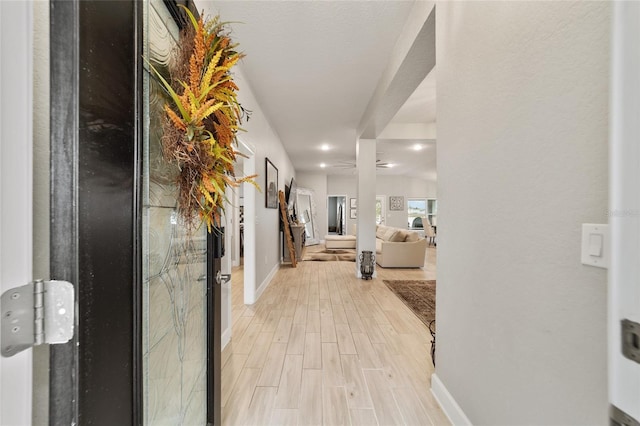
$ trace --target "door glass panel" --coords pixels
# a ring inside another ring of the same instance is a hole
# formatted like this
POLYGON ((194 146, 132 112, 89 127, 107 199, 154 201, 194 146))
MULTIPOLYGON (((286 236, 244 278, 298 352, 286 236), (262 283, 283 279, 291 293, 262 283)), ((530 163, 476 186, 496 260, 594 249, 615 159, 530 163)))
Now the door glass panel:
MULTIPOLYGON (((144 132, 143 235, 143 352, 144 424, 149 425, 206 425, 206 226, 189 234, 176 211, 176 167, 168 165, 162 158, 161 148, 163 96, 160 87, 145 71, 143 85, 145 106, 144 132)), ((165 70, 178 35, 178 29, 162 0, 145 0, 144 33, 145 56, 158 69, 165 70)))

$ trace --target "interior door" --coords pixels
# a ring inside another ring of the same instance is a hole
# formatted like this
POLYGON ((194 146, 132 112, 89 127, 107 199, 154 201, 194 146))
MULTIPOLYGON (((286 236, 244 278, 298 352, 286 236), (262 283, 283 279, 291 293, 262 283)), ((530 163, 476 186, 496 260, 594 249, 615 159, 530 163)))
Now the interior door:
POLYGON ((608 314, 609 318, 609 391, 611 425, 640 425, 640 328, 623 334, 623 321, 630 321, 640 325, 640 266, 637 261, 640 256, 640 170, 637 165, 640 160, 639 142, 640 138, 640 87, 638 83, 640 68, 640 4, 635 2, 615 2, 613 20, 611 94, 610 135, 610 195, 611 261, 609 272, 608 314), (623 343, 637 354, 635 358, 623 355, 623 343))
MULTIPOLYGON (((206 424, 207 370, 207 295, 216 287, 208 285, 207 261, 208 245, 206 227, 191 229, 185 225, 176 208, 176 179, 179 169, 163 160, 161 143, 165 101, 162 88, 147 72, 143 76, 145 92, 143 138, 144 161, 142 214, 143 232, 142 254, 143 306, 142 334, 143 338, 143 415, 145 424, 206 424)), ((163 1, 145 1, 144 45, 146 58, 158 69, 166 68, 179 35, 181 22, 174 19, 170 8, 163 1)))
POLYGON ((347 233, 346 218, 346 203, 347 195, 327 195, 327 233, 341 235, 347 233))
POLYGON ((221 265, 214 257, 213 247, 222 247, 204 229, 189 234, 176 214, 170 167, 165 167, 158 157, 158 108, 163 104, 144 69, 143 57, 151 57, 150 40, 154 37, 168 37, 168 27, 186 23, 174 1, 51 1, 51 278, 71 281, 76 289, 78 327, 72 343, 50 347, 50 424, 138 425, 143 424, 214 424, 219 415, 219 330, 219 290, 214 278, 221 265), (162 11, 158 21, 151 7, 162 11))

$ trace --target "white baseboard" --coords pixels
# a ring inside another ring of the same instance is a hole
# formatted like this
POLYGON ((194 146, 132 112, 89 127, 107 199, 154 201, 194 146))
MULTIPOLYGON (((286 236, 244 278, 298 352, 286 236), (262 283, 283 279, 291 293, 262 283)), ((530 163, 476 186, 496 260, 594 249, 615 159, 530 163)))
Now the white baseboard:
POLYGON ((261 284, 256 291, 254 303, 258 301, 262 294, 268 286, 280 267, 280 264, 276 264, 265 279, 261 284))
POLYGON ((224 349, 231 340, 232 333, 232 329, 233 328, 229 327, 221 334, 221 350, 225 350, 224 349))
POLYGON ((437 375, 434 373, 431 377, 431 391, 437 401, 440 405, 443 411, 450 421, 455 426, 472 426, 471 422, 437 375))

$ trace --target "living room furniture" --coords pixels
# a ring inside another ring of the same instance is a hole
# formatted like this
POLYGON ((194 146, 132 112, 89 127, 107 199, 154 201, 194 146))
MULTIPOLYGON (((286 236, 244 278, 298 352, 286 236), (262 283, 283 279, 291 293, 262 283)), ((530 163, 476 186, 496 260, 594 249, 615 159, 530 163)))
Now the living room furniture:
POLYGON ((298 187, 296 191, 296 209, 299 222, 304 225, 305 231, 305 245, 312 245, 319 244, 320 240, 317 225, 317 210, 314 193, 312 190, 298 187))
POLYGON ((378 225, 376 229, 376 262, 379 266, 387 268, 418 268, 424 266, 427 243, 426 238, 422 237, 416 232, 404 229, 391 227, 382 225, 378 225))
MULTIPOLYGON (((303 249, 305 245, 305 226, 292 224, 290 227, 292 236, 293 244, 295 251, 295 255, 298 262, 302 259, 303 249)), ((283 262, 291 262, 291 257, 288 250, 284 249, 284 253, 283 262)))
POLYGON ((325 236, 325 246, 327 250, 336 249, 346 249, 344 248, 352 249, 356 248, 356 235, 336 235, 330 234, 325 236))
POLYGON ((435 231, 434 227, 433 227, 429 225, 425 228, 425 236, 428 240, 429 241, 429 245, 433 244, 435 245, 436 232, 435 231))

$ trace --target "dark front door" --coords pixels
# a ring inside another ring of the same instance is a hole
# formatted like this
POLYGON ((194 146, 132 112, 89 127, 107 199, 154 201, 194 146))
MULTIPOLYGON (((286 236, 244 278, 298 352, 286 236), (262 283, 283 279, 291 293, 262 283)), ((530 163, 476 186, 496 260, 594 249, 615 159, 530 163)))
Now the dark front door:
POLYGON ((158 156, 160 93, 146 74, 143 57, 151 58, 159 49, 171 48, 157 40, 173 40, 182 22, 173 1, 82 1, 52 0, 51 5, 51 278, 71 281, 77 289, 77 329, 72 343, 50 347, 50 424, 136 425, 141 424, 212 424, 219 413, 219 350, 219 296, 216 300, 214 278, 220 263, 213 258, 212 237, 204 229, 188 233, 176 212, 171 170, 158 156))

